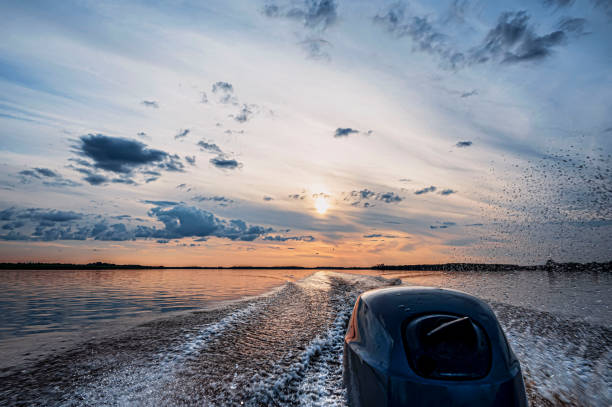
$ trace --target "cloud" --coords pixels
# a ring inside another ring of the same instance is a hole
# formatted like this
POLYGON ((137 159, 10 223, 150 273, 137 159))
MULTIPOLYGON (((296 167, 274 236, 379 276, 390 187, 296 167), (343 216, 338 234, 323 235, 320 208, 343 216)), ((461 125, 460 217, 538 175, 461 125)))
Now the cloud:
POLYGON ((149 138, 146 132, 138 132, 137 135, 139 137, 145 138, 149 138))
POLYGON ((96 186, 101 185, 108 182, 108 178, 102 175, 92 173, 83 178, 83 179, 91 185, 96 186))
POLYGON ((213 143, 209 143, 205 141, 202 140, 197 143, 201 150, 206 151, 213 153, 219 154, 223 154, 223 152, 218 145, 217 145, 213 143))
POLYGON ((210 212, 193 207, 185 206, 177 206, 170 208, 156 207, 150 210, 149 214, 155 217, 164 224, 164 230, 152 229, 149 230, 150 234, 160 238, 173 239, 187 237, 213 237, 227 238, 231 240, 251 241, 265 234, 273 232, 273 229, 260 226, 249 225, 245 222, 237 219, 229 220, 223 220, 218 218, 210 212))
POLYGON ((157 206, 161 207, 172 206, 176 206, 181 204, 179 203, 174 201, 158 200, 142 200, 143 203, 157 206))
POLYGON ((344 200, 351 202, 351 206, 357 206, 361 205, 364 207, 372 207, 375 205, 368 201, 372 199, 386 203, 396 203, 400 202, 405 199, 398 195, 393 192, 387 192, 377 193, 366 188, 360 190, 354 190, 347 194, 344 200))
POLYGON ((460 94, 460 97, 463 98, 467 98, 473 96, 478 95, 478 91, 475 89, 473 90, 468 92, 464 92, 460 94))
POLYGON ((525 11, 513 12, 505 12, 500 15, 496 25, 490 29, 481 43, 465 52, 458 50, 455 44, 450 43, 451 38, 434 27, 434 22, 430 20, 428 16, 418 16, 410 14, 404 4, 396 3, 379 13, 373 18, 374 24, 378 25, 397 38, 409 38, 413 45, 413 50, 424 52, 437 56, 440 60, 443 67, 457 69, 470 65, 491 62, 497 62, 506 64, 541 60, 551 55, 554 48, 564 43, 566 39, 565 33, 562 29, 543 35, 536 34, 533 28, 528 24, 530 17, 525 11))
POLYGON ((263 199, 265 201, 272 201, 273 199, 272 197, 268 196, 264 196, 263 199))
POLYGON ((420 195, 432 192, 435 192, 437 188, 434 186, 429 186, 431 187, 426 187, 422 189, 418 190, 413 193, 416 195, 420 195))
POLYGON ((220 155, 209 160, 211 164, 220 169, 227 170, 233 170, 242 167, 242 163, 238 162, 237 160, 229 158, 220 155))
POLYGON ((610 0, 591 0, 591 2, 596 8, 600 8, 601 9, 606 13, 608 17, 612 18, 612 1, 610 0))
POLYGON ((457 226, 455 222, 441 222, 440 224, 436 225, 430 225, 429 228, 432 229, 446 229, 453 226, 457 226))
POLYGON ((392 192, 388 192, 384 193, 381 193, 377 194, 375 199, 387 203, 394 203, 401 202, 404 198, 397 195, 392 192))
POLYGON ((517 12, 505 12, 500 15, 497 25, 489 31, 481 45, 473 49, 470 58, 473 63, 483 63, 494 59, 503 63, 512 63, 541 60, 550 55, 553 48, 562 44, 566 38, 565 32, 559 30, 540 36, 535 33, 532 27, 528 25, 530 17, 524 10, 517 12))
POLYGON ((305 199, 305 195, 301 194, 292 194, 287 196, 289 197, 287 198, 294 200, 303 200, 305 199))
POLYGON ((197 195, 192 198, 192 199, 199 202, 210 201, 220 203, 223 205, 226 205, 234 202, 234 200, 221 196, 211 196, 197 195))
POLYGON ((309 58, 317 60, 324 60, 329 61, 331 57, 328 50, 331 46, 330 42, 321 38, 308 38, 304 40, 299 42, 299 44, 306 53, 309 58))
POLYGON ((0 211, 0 221, 10 221, 14 220, 29 221, 37 221, 46 222, 50 225, 56 222, 67 222, 75 220, 82 219, 83 215, 73 211, 67 211, 51 209, 34 208, 22 209, 18 209, 13 207, 0 211))
POLYGON ((34 181, 42 181, 42 185, 53 187, 66 187, 64 186, 73 187, 80 186, 80 183, 65 178, 60 174, 47 168, 36 167, 32 169, 20 171, 18 174, 21 179, 21 183, 25 184, 34 181))
POLYGON ((208 98, 206 92, 202 91, 201 94, 200 103, 207 104, 208 102, 208 98))
POLYGON ((304 0, 302 1, 294 2, 289 6, 281 6, 271 3, 264 6, 263 10, 263 14, 271 18, 275 18, 282 17, 292 19, 301 22, 307 28, 323 31, 337 22, 337 5, 335 0, 304 0))
MULTIPOLYGON (((143 143, 136 140, 117 137, 112 137, 101 134, 89 134, 80 137, 73 151, 83 157, 92 161, 77 159, 71 160, 86 168, 73 168, 77 171, 87 175, 84 179, 92 185, 99 185, 107 182, 107 176, 98 173, 94 170, 105 171, 121 175, 117 182, 130 183, 135 183, 131 178, 136 172, 145 175, 152 175, 151 169, 163 170, 171 172, 184 172, 184 166, 178 155, 172 155, 160 150, 150 149, 143 143)), ((154 172, 154 176, 159 176, 160 172, 154 172)))
POLYGON ((181 129, 174 137, 175 140, 181 139, 186 137, 190 132, 190 129, 181 129))
POLYGON ((234 120, 240 123, 244 123, 244 122, 248 121, 253 112, 247 104, 243 104, 238 114, 234 116, 234 120))
POLYGON ((35 171, 39 174, 45 177, 58 177, 58 174, 51 170, 46 168, 34 168, 35 171))
POLYGON ((334 136, 335 138, 346 137, 351 134, 355 134, 360 132, 359 131, 355 129, 349 128, 337 128, 335 131, 334 136))
POLYGON ((389 33, 398 38, 408 37, 412 42, 414 50, 416 50, 438 56, 447 65, 453 69, 461 66, 465 62, 465 57, 463 53, 455 51, 447 42, 448 37, 435 29, 427 16, 417 16, 409 15, 404 4, 396 3, 386 9, 386 13, 379 13, 373 17, 373 22, 382 27, 389 33))
POLYGON ((457 191, 450 189, 445 189, 441 191, 438 193, 441 195, 447 196, 456 193, 457 191))
POLYGON ((471 146, 474 143, 471 141, 458 141, 455 146, 461 148, 463 148, 471 146))
POLYGON ((398 237, 394 235, 385 235, 377 233, 372 233, 374 234, 363 235, 363 237, 368 239, 375 238, 387 238, 391 239, 396 238, 398 237))
POLYGON ((197 237, 203 239, 210 237, 226 238, 231 240, 250 241, 274 232, 272 228, 248 224, 240 219, 221 219, 207 211, 170 201, 143 201, 155 206, 148 212, 149 216, 162 223, 163 227, 137 225, 135 227, 125 223, 111 223, 106 220, 99 220, 99 216, 87 215, 70 211, 53 210, 36 208, 24 209, 10 208, 0 211, 0 220, 9 226, 3 229, 10 232, 0 236, 0 240, 84 240, 89 239, 115 241, 135 240, 140 238, 168 240, 189 237, 197 237), (21 233, 11 229, 28 228, 21 233))
POLYGON ((587 20, 583 18, 579 18, 563 17, 557 25, 558 29, 563 31, 572 33, 577 36, 585 35, 585 29, 587 20))
POLYGON ((169 154, 160 150, 150 149, 143 143, 134 140, 117 137, 112 137, 101 134, 90 134, 80 137, 80 145, 77 146, 78 153, 85 157, 93 160, 93 166, 97 168, 112 172, 128 174, 135 168, 147 165, 160 163, 167 159, 169 154))
POLYGON ((234 89, 232 84, 227 82, 219 81, 212 85, 212 92, 219 97, 218 101, 225 104, 230 103, 234 103, 235 99, 233 96, 234 89))
POLYGON ((574 2, 574 0, 543 0, 543 4, 550 7, 554 6, 559 8, 571 6, 574 2))
POLYGON ((196 157, 194 156, 185 156, 184 158, 187 163, 193 166, 195 165, 196 161, 196 157))
POLYGON ((157 101, 154 101, 144 100, 140 103, 147 107, 156 108, 156 109, 159 108, 159 105, 157 101))
POLYGON ((290 236, 288 237, 277 235, 273 236, 265 236, 262 240, 269 241, 283 242, 290 241, 304 241, 309 242, 316 241, 314 237, 309 235, 303 236, 290 236))

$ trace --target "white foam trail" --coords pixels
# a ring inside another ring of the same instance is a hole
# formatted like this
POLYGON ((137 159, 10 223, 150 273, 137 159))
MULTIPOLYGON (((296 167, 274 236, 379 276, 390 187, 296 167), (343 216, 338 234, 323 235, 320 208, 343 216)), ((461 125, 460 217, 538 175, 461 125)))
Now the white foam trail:
MULTIPOLYGON (((115 405, 146 404, 147 400, 155 400, 155 395, 167 384, 171 382, 175 373, 190 356, 205 349, 206 343, 229 328, 244 322, 251 314, 261 307, 261 304, 251 304, 243 308, 237 310, 218 321, 204 326, 195 334, 187 334, 173 346, 162 353, 157 354, 143 365, 133 366, 127 366, 106 372, 102 378, 84 388, 77 390, 74 400, 81 400, 83 405, 90 405, 111 404, 115 405)), ((66 405, 75 405, 73 400, 66 405)))
POLYGON ((506 331, 508 339, 522 366, 526 382, 530 381, 541 396, 556 405, 561 401, 567 405, 579 405, 608 407, 612 405, 611 389, 612 385, 612 355, 609 351, 593 361, 581 356, 587 352, 584 346, 578 349, 574 349, 574 345, 562 342, 555 338, 542 336, 528 328, 523 332, 506 331))

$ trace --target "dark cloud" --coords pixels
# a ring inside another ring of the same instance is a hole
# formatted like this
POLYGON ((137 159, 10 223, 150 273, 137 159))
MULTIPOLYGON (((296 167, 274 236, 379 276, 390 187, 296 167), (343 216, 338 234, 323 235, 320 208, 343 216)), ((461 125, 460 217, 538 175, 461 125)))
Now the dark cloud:
POLYGON ((457 226, 455 222, 442 222, 437 225, 430 225, 430 229, 446 229, 453 226, 457 226))
POLYGON ((149 214, 155 217, 164 224, 164 230, 154 229, 149 229, 150 234, 160 238, 173 239, 187 237, 216 237, 227 238, 231 240, 251 241, 265 234, 273 232, 273 229, 260 226, 252 226, 241 220, 221 220, 211 213, 194 207, 184 206, 176 206, 171 208, 156 207, 150 210, 149 214))
POLYGON ((148 137, 147 133, 143 132, 139 132, 138 131, 137 136, 144 138, 148 138, 148 137))
POLYGON ((0 236, 0 240, 82 240, 89 239, 115 241, 135 240, 139 238, 168 240, 189 237, 204 239, 211 237, 226 238, 232 240, 250 241, 274 232, 272 228, 248 224, 240 219, 227 220, 219 218, 207 211, 169 201, 144 201, 156 206, 147 213, 154 219, 163 224, 163 228, 139 225, 134 227, 125 223, 111 223, 105 220, 99 221, 99 216, 85 215, 70 211, 51 210, 38 208, 26 209, 8 208, 0 212, 0 220, 9 226, 3 229, 10 232, 0 236), (11 229, 28 227, 31 232, 17 232, 11 229))
POLYGON ((243 123, 249 120, 250 116, 254 113, 251 109, 247 104, 243 104, 238 114, 234 116, 234 120, 235 120, 240 123, 243 123))
POLYGON ((369 238, 367 239, 374 238, 387 238, 391 239, 396 238, 398 237, 394 235, 385 235, 377 233, 375 233, 373 234, 363 235, 364 238, 369 238))
POLYGON ((337 128, 335 131, 334 136, 335 138, 346 137, 351 134, 355 134, 360 132, 359 131, 355 129, 349 128, 337 128))
POLYGON ((452 47, 447 43, 447 36, 435 29, 427 16, 416 16, 408 15, 406 8, 402 3, 396 3, 391 6, 385 12, 377 14, 373 19, 374 23, 382 27, 388 32, 398 38, 408 37, 412 42, 413 48, 418 51, 425 52, 439 56, 443 62, 453 69, 459 67, 464 63, 465 57, 463 53, 454 51, 452 47))
POLYGON ((123 184, 132 185, 136 185, 136 182, 133 180, 129 178, 115 178, 110 181, 113 183, 123 184))
POLYGON ((97 186, 109 182, 108 178, 102 175, 92 173, 83 178, 83 179, 91 185, 97 186))
POLYGON ((196 144, 199 146, 201 150, 206 151, 213 153, 219 154, 223 154, 223 152, 218 145, 217 145, 213 143, 209 143, 205 141, 200 141, 196 144))
POLYGON ((473 96, 478 95, 478 91, 475 89, 473 90, 468 92, 464 92, 460 94, 460 97, 463 98, 467 98, 473 96))
POLYGON ((441 195, 447 196, 456 193, 457 191, 450 189, 445 189, 441 191, 438 193, 441 195))
POLYGON ((287 196, 289 197, 287 198, 294 200, 303 200, 305 199, 305 195, 301 194, 292 194, 287 196))
POLYGON ((174 201, 158 200, 144 200, 143 203, 157 206, 161 207, 172 206, 176 206, 181 204, 179 203, 174 201))
POLYGON ((45 177, 58 177, 58 174, 51 170, 46 168, 35 168, 34 170, 39 174, 45 177))
POLYGON ((21 170, 18 174, 23 177, 29 177, 33 178, 40 179, 39 173, 38 175, 35 170, 24 170, 22 172, 21 170))
POLYGON ((157 101, 153 101, 143 100, 141 103, 145 106, 147 107, 156 108, 156 109, 159 108, 159 105, 157 101))
POLYGON ((242 167, 242 163, 241 163, 234 159, 228 158, 220 155, 209 160, 211 164, 220 169, 229 170, 233 170, 242 167))
POLYGON ((262 13, 268 17, 275 18, 282 17, 296 20, 301 22, 305 27, 323 31, 334 24, 337 20, 337 5, 335 0, 305 0, 294 2, 287 6, 281 6, 271 3, 264 6, 262 13))
POLYGON ((458 141, 455 146, 461 148, 463 148, 471 146, 474 143, 471 141, 458 141))
POLYGON ((269 196, 264 196, 263 199, 265 201, 269 201, 273 200, 273 198, 269 196))
MULTIPOLYGON (((78 143, 74 146, 74 151, 81 156, 91 160, 73 159, 76 163, 87 168, 73 168, 87 176, 83 179, 92 185, 99 185, 108 181, 108 176, 96 172, 101 170, 121 175, 112 182, 116 182, 132 184, 136 183, 132 178, 135 173, 146 175, 154 175, 156 179, 161 174, 156 171, 152 173, 152 169, 174 172, 184 172, 184 166, 178 155, 172 155, 160 150, 150 149, 143 143, 136 140, 117 137, 112 137, 101 134, 90 134, 79 137, 78 143)), ((147 181, 152 180, 150 176, 147 181)))
POLYGON ((196 161, 196 157, 194 156, 185 156, 184 158, 187 163, 193 166, 195 165, 196 161))
POLYGON ((174 137, 175 140, 181 139, 186 137, 190 132, 190 129, 181 129, 174 137))
POLYGON ((467 224, 464 226, 471 227, 478 227, 485 226, 481 223, 474 223, 472 224, 467 224))
POLYGON ((583 18, 579 18, 563 17, 557 25, 557 28, 562 31, 572 33, 577 36, 586 35, 585 29, 587 20, 583 18))
POLYGON ((292 241, 302 241, 311 242, 315 240, 316 239, 312 236, 308 235, 304 236, 290 236, 288 237, 277 235, 273 236, 265 236, 262 240, 271 241, 281 242, 292 241))
POLYGON ((432 192, 435 192, 437 188, 434 186, 429 186, 431 187, 426 187, 422 189, 418 190, 413 193, 416 195, 420 195, 432 192))
POLYGON ((377 193, 368 189, 363 189, 361 190, 356 190, 352 191, 345 196, 344 200, 350 202, 352 206, 357 206, 361 205, 366 208, 375 206, 374 204, 367 201, 371 200, 375 200, 380 201, 386 203, 396 203, 401 202, 404 198, 398 195, 393 192, 387 192, 377 193))
POLYGON ((381 193, 377 194, 375 199, 387 203, 394 203, 401 202, 404 198, 397 195, 392 192, 388 192, 384 193, 381 193))
POLYGON ((169 158, 169 154, 161 150, 149 149, 144 143, 134 140, 117 137, 112 137, 101 134, 89 134, 80 137, 80 143, 77 147, 77 152, 83 156, 93 160, 93 166, 97 168, 112 172, 128 174, 135 168, 152 164, 161 163, 169 158))
POLYGON ((82 219, 83 215, 73 211, 66 211, 51 209, 53 210, 37 208, 19 209, 13 207, 0 211, 0 221, 7 221, 17 220, 26 221, 35 221, 46 222, 46 225, 52 225, 57 222, 67 222, 82 219))
MULTIPOLYGON (((539 36, 529 24, 530 17, 525 11, 513 12, 505 12, 501 14, 495 27, 491 28, 479 46, 475 46, 466 52, 458 51, 455 44, 450 43, 451 39, 436 28, 428 16, 419 16, 411 15, 403 4, 396 3, 373 17, 373 22, 382 27, 388 32, 398 38, 410 38, 414 50, 431 54, 439 58, 443 67, 454 69, 462 68, 468 65, 491 62, 508 63, 516 63, 541 60, 551 55, 554 48, 564 43, 566 39, 566 35, 563 29, 539 36)), ((577 25, 570 25, 566 28, 577 29, 577 25)))
POLYGON ((546 6, 551 7, 556 7, 560 8, 567 7, 573 4, 575 0, 543 0, 543 4, 546 6))
POLYGON ((596 8, 600 8, 601 9, 606 13, 608 17, 612 18, 612 0, 591 0, 591 2, 596 8))
POLYGON ((219 97, 219 102, 224 104, 231 103, 235 102, 235 98, 233 96, 234 89, 232 84, 227 82, 219 81, 212 85, 212 92, 219 97))
POLYGON ((218 203, 225 205, 230 204, 234 202, 234 200, 221 196, 211 196, 197 195, 192 198, 195 201, 199 202, 210 201, 218 203))
POLYGON ((492 60, 499 61, 503 63, 512 63, 541 60, 550 55, 553 48, 562 44, 566 38, 565 32, 559 30, 541 36, 537 35, 529 24, 529 15, 524 11, 517 12, 505 12, 500 15, 497 25, 489 31, 482 44, 471 51, 471 61, 475 63, 483 63, 492 60))
POLYGON ((28 170, 19 171, 18 175, 21 179, 21 183, 26 184, 35 180, 42 182, 42 185, 53 187, 74 187, 82 185, 69 179, 64 178, 62 175, 47 168, 42 168, 38 167, 28 170))

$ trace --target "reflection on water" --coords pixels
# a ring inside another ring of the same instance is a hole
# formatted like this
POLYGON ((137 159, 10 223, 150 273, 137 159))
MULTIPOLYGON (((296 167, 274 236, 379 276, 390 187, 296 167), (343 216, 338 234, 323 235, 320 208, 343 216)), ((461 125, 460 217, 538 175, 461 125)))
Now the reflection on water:
POLYGON ((165 270, 14 270, 0 271, 0 368, 32 359, 44 354, 71 347, 76 342, 106 335, 112 332, 170 313, 202 308, 223 301, 261 294, 288 281, 294 281, 310 275, 313 271, 303 270, 206 270, 169 269, 165 270))
POLYGON ((66 332, 78 330, 102 320, 131 317, 139 317, 145 314, 158 314, 200 308, 213 301, 229 300, 259 294, 288 281, 294 281, 309 275, 313 271, 295 270, 171 270, 36 270, 0 271, 0 311, 0 340, 12 336, 21 336, 47 332, 66 332))

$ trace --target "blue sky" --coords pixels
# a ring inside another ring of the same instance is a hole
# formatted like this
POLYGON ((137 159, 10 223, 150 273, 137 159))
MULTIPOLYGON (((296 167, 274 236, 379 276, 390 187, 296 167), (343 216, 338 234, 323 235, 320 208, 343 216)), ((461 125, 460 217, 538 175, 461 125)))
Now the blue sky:
POLYGON ((289 1, 125 2, 3 2, 0 6, 0 257, 8 261, 107 261, 151 264, 254 265, 369 265, 379 263, 431 263, 449 261, 541 262, 551 257, 563 261, 609 260, 612 253, 611 173, 612 133, 612 2, 595 0, 378 2, 326 0, 289 1))

